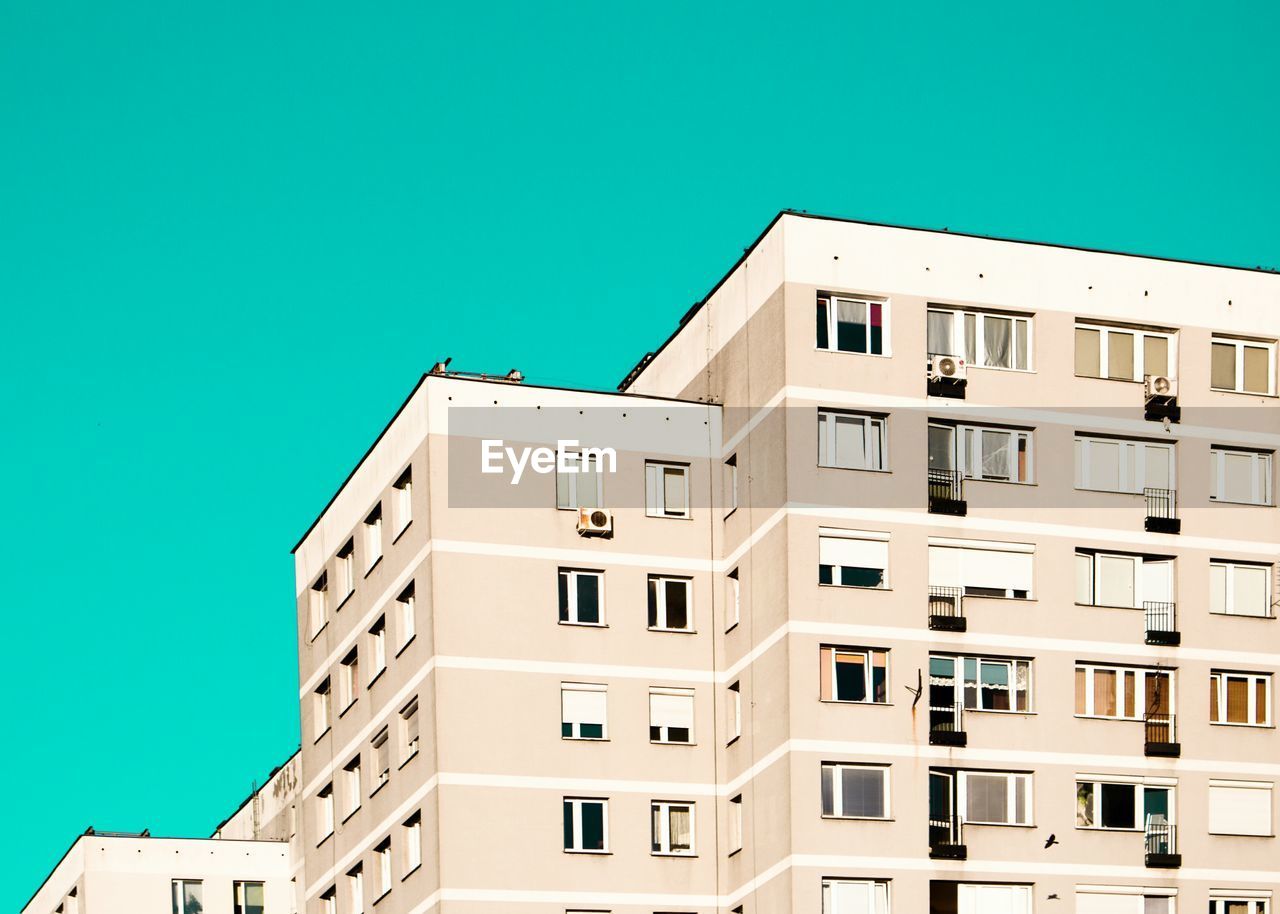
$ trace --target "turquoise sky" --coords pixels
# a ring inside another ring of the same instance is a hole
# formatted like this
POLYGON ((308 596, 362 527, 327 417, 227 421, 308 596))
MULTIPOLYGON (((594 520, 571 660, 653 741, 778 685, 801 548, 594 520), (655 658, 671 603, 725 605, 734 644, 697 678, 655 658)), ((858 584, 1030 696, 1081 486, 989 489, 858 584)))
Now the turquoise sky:
POLYGON ((0 910, 17 910, 77 832, 87 827, 204 835, 298 744, 291 548, 423 370, 446 354, 467 370, 522 369, 532 382, 611 387, 717 279, 780 208, 1241 264, 1280 265, 1276 3, 803 3, 672 4, 127 2, 1 0, 0 26, 0 356, 7 430, 3 446, 7 682, 14 686, 0 762, 8 789, 0 838, 0 910))

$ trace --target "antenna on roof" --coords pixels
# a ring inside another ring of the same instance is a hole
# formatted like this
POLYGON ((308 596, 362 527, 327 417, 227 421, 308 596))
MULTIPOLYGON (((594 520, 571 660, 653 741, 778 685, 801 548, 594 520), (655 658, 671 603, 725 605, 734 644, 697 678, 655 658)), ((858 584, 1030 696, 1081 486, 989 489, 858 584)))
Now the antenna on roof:
POLYGON ((452 362, 452 357, 448 357, 443 361, 435 363, 430 372, 433 375, 442 375, 446 373, 448 366, 452 362))

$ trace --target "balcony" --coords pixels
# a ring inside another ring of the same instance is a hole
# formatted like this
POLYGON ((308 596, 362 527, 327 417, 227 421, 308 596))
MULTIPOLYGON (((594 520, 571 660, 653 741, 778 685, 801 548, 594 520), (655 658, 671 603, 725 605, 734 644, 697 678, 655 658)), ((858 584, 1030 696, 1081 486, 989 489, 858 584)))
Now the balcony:
POLYGON ((1146 516, 1144 529, 1148 532, 1179 534, 1181 523, 1177 516, 1176 489, 1144 488, 1143 493, 1146 503, 1146 516))
POLYGON ((1160 602, 1144 601, 1143 606, 1145 614, 1145 643, 1150 645, 1173 646, 1180 645, 1180 634, 1177 628, 1176 604, 1171 602, 1160 602))
POLYGON ((928 512, 956 516, 966 516, 967 506, 963 494, 963 475, 958 471, 950 470, 928 469, 928 512))
POLYGON ((960 702, 950 705, 930 706, 930 720, 929 743, 933 745, 964 748, 967 744, 967 736, 963 728, 963 706, 960 702))
POLYGON ((929 604, 928 629, 938 631, 963 632, 967 630, 967 623, 963 613, 963 588, 955 587, 931 586, 929 590, 929 604))
POLYGON ((1144 754, 1149 757, 1166 757, 1175 758, 1180 756, 1180 745, 1176 739, 1176 722, 1175 715, 1163 713, 1148 713, 1144 718, 1144 731, 1145 735, 1144 754))
POLYGON ((1145 835, 1145 865, 1150 868, 1179 868, 1182 862, 1181 856, 1177 851, 1176 826, 1165 821, 1160 817, 1154 817, 1146 824, 1145 835))
POLYGON ((931 859, 967 860, 967 848, 963 842, 963 822, 960 816, 955 814, 945 817, 929 817, 929 855, 931 859))

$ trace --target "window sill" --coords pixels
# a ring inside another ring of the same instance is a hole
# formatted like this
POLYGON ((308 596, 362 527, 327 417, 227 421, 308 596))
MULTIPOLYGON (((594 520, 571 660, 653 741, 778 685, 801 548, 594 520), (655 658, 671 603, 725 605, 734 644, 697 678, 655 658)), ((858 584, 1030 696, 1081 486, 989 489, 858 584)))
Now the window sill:
POLYGON ((1274 504, 1270 503, 1248 502, 1231 500, 1210 496, 1209 500, 1210 504, 1219 504, 1228 505, 1236 507, 1254 507, 1267 508, 1274 507, 1274 504))
POLYGON ((319 847, 323 846, 329 839, 333 837, 334 833, 332 830, 322 837, 316 846, 319 847))
POLYGON ((416 638, 416 633, 413 634, 401 645, 397 649, 394 656, 398 657, 413 643, 416 638))
POLYGON ((391 889, 387 888, 379 895, 373 899, 372 903, 375 907, 379 902, 390 894, 391 889))
POLYGON ((405 872, 401 877, 401 883, 406 880, 412 875, 417 872, 422 868, 422 864, 418 863, 405 872))
POLYGON ((1209 831, 1208 834, 1212 836, 1231 837, 1264 838, 1275 838, 1275 833, 1263 835, 1255 834, 1230 833, 1209 831))
POLYGON ((693 520, 691 514, 678 515, 658 514, 652 514, 646 513, 646 518, 651 519, 676 520, 693 520))
POLYGON ((651 740, 648 742, 652 745, 664 745, 677 746, 694 747, 698 744, 692 740, 687 742, 664 740, 651 740))
POLYGON ((347 593, 338 604, 334 612, 340 611, 351 599, 354 595, 354 589, 353 589, 347 593))
POLYGON ((558 620, 558 624, 562 626, 586 628, 590 628, 605 629, 609 627, 607 623, 601 623, 579 622, 562 620, 558 620))
POLYGON ((1092 826, 1086 826, 1076 825, 1076 830, 1086 831, 1100 833, 1144 834, 1145 829, 1139 828, 1127 828, 1092 826))
POLYGON ((326 621, 323 625, 312 634, 310 639, 313 643, 327 628, 329 623, 326 621))
POLYGON ((1142 717, 1129 718, 1097 715, 1079 714, 1073 714, 1074 718, 1080 720, 1095 720, 1107 722, 1134 723, 1142 723, 1142 717))
POLYGON ((381 563, 384 556, 379 555, 372 564, 365 569, 364 576, 366 579, 381 563))
POLYGON ((339 711, 338 716, 340 720, 349 710, 354 707, 358 700, 359 699, 354 699, 343 708, 339 711))
POLYGON ((401 770, 413 759, 418 756, 419 750, 415 748, 398 766, 397 770, 401 770))
POLYGON ((606 736, 597 738, 593 737, 569 736, 561 736, 562 741, 589 742, 595 742, 599 743, 608 742, 611 740, 606 736))
MULTIPOLYGON (((1077 373, 1072 376, 1079 379, 1109 381, 1132 384, 1142 384, 1145 382, 1141 379, 1118 378, 1094 376, 1092 375, 1081 375, 1077 373)), ((1176 382, 1177 378, 1173 376, 1167 376, 1176 382)))
POLYGON ((367 683, 367 689, 371 689, 375 683, 379 681, 386 672, 387 668, 385 665, 379 669, 371 679, 367 683))
POLYGON ((835 583, 827 584, 819 581, 817 586, 822 587, 838 589, 846 589, 863 591, 884 592, 891 592, 893 587, 875 587, 855 585, 833 584, 835 583))
POLYGON ((986 822, 977 822, 965 820, 963 824, 967 827, 969 826, 982 827, 1001 827, 1012 828, 1033 829, 1037 827, 1034 823, 1008 823, 986 822))
POLYGON ((651 856, 655 857, 685 859, 694 859, 698 856, 696 853, 678 852, 651 852, 651 856))
POLYGON ((1275 398, 1277 394, 1264 392, 1257 392, 1218 388, 1210 386, 1210 391, 1215 392, 1257 397, 1275 398))
POLYGON ((734 630, 738 627, 740 623, 735 621, 730 625, 726 628, 724 632, 726 635, 734 630))
POLYGON ((1268 723, 1247 723, 1223 721, 1216 721, 1210 720, 1210 726, 1260 730, 1275 730, 1275 725, 1268 723))
POLYGON ((370 798, 377 795, 382 790, 389 784, 389 776, 385 778, 372 789, 369 794, 370 798))
POLYGON ((1239 619, 1249 619, 1261 621, 1273 621, 1277 618, 1274 616, 1268 616, 1247 614, 1223 612, 1209 612, 1210 615, 1228 618, 1239 619))
POLYGON ((1106 604, 1084 603, 1077 602, 1073 605, 1083 608, 1096 608, 1112 610, 1119 610, 1142 611, 1144 607, 1137 607, 1118 605, 1106 604))
POLYGON ((888 359, 892 358, 892 352, 878 353, 872 353, 830 348, 826 348, 815 345, 814 351, 820 353, 826 353, 840 355, 854 355, 880 359, 888 359))
POLYGON ((349 812, 347 814, 340 822, 344 825, 362 809, 362 806, 357 806, 349 812))
MULTIPOLYGON (((890 817, 852 816, 839 816, 823 814, 819 817, 824 820, 833 821, 852 821, 893 823, 897 819, 890 817)), ((967 822, 964 824, 972 824, 967 822)))
POLYGON ((410 520, 396 533, 391 542, 394 546, 404 534, 412 525, 412 520, 410 520))
POLYGON ((1011 367, 993 366, 988 366, 969 363, 966 359, 966 367, 971 370, 992 371, 1033 375, 1037 373, 1035 369, 1020 369, 1011 367))
POLYGON ((323 731, 322 731, 314 737, 313 745, 319 743, 327 734, 331 732, 331 726, 326 725, 323 731))
POLYGON ((564 849, 565 854, 583 855, 600 856, 611 855, 612 852, 608 850, 572 849, 564 849))
POLYGON ((976 483, 1007 485, 1023 487, 1036 487, 1038 483, 1031 481, 1023 481, 1008 479, 1000 479, 965 476, 964 478, 965 484, 976 483))
POLYGON ((889 702, 863 701, 857 700, 843 700, 835 698, 820 698, 820 703, 826 704, 837 705, 865 706, 882 707, 893 707, 895 703, 889 702))
POLYGON ((859 467, 849 467, 833 465, 817 464, 818 469, 831 469, 845 471, 870 473, 882 475, 892 475, 891 469, 881 468, 859 467))
POLYGON ((656 627, 650 626, 647 630, 651 632, 685 634, 696 635, 698 630, 690 629, 679 629, 656 627))

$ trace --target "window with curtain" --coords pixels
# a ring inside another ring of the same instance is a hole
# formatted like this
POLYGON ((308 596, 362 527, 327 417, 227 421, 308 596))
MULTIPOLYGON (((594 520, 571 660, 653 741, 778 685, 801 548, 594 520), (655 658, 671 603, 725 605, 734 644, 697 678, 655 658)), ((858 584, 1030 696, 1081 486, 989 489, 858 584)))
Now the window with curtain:
POLYGON ((935 708, 949 708, 962 703, 965 710, 1027 712, 1031 710, 1031 660, 931 654, 929 669, 930 704, 935 708))
POLYGON ((1032 367, 1032 315, 960 310, 930 307, 927 313, 927 345, 929 353, 962 357, 971 367, 1030 371, 1032 367))
POLYGON ((652 833, 652 853, 656 855, 674 855, 691 856, 694 852, 694 839, 693 828, 694 804, 660 801, 651 803, 652 833))
POLYGON ((1168 894, 1151 894, 1157 890, 1118 886, 1116 887, 1091 887, 1087 890, 1078 889, 1075 896, 1075 914, 1172 914, 1174 897, 1168 894))
POLYGON ((403 851, 405 860, 404 869, 406 876, 418 868, 422 862, 422 818, 420 812, 416 812, 402 825, 403 837, 403 851))
POLYGON ((1173 822, 1173 781, 1161 778, 1121 777, 1110 775, 1078 775, 1076 779, 1077 792, 1076 805, 1076 827, 1084 829, 1141 830, 1149 820, 1173 822))
POLYGON ((1276 341, 1242 339, 1216 335, 1211 340, 1211 387, 1217 390, 1268 395, 1275 393, 1275 364, 1276 341))
POLYGON ((1174 684, 1172 671, 1127 667, 1078 664, 1075 670, 1075 712, 1077 716, 1098 717, 1132 720, 1142 720, 1146 714, 1169 714, 1175 705, 1173 691, 1174 684))
POLYGON ((1262 618, 1270 618, 1272 614, 1271 583, 1271 565, 1235 562, 1215 558, 1210 565, 1209 609, 1211 613, 1262 618))
POLYGON ((1032 481, 1032 430, 962 424, 958 425, 929 423, 928 456, 930 469, 959 470, 966 478, 973 479, 1028 483, 1032 481))
POLYGON ((1271 674, 1219 671, 1213 671, 1210 675, 1210 719, 1211 723, 1259 726, 1271 726, 1271 674))
POLYGON ((878 355, 889 355, 889 306, 887 300, 819 294, 817 301, 817 348, 833 351, 878 355))
POLYGON ((1157 331, 1128 326, 1105 325, 1078 321, 1075 327, 1075 372, 1076 376, 1118 380, 1142 381, 1146 375, 1174 377, 1176 333, 1169 331, 1157 331))
POLYGON ((172 881, 172 909, 175 914, 203 914, 203 889, 201 880, 178 879, 172 881))
POLYGON ((1170 443, 1077 435, 1075 439, 1075 487, 1079 489, 1139 494, 1146 488, 1173 489, 1175 485, 1174 445, 1170 443))
POLYGON ((885 441, 885 417, 843 412, 833 410, 818 410, 818 466, 870 470, 883 470, 887 468, 885 441))
POLYGON ((1270 505, 1272 501, 1272 452, 1236 449, 1214 446, 1210 452, 1210 499, 1241 504, 1270 505))
POLYGON ((686 518, 690 517, 689 494, 689 467, 685 465, 646 461, 646 516, 653 517, 686 518))
POLYGON ((402 765, 415 755, 419 750, 420 728, 418 699, 415 695, 400 711, 402 741, 404 748, 404 761, 402 765))
POLYGON ((887 588, 887 574, 889 535, 885 533, 819 527, 819 584, 869 588, 887 588))
POLYGON ((820 694, 822 700, 829 701, 872 703, 886 703, 888 683, 888 651, 865 648, 822 646, 820 650, 820 694))
POLYGON ((887 766, 865 765, 851 765, 823 762, 821 768, 821 784, 822 816, 844 818, 889 818, 889 770, 887 766))
POLYGON ((1209 914, 1271 914, 1271 890, 1249 891, 1214 891, 1211 895, 1209 914))
POLYGON ((1031 810, 1030 793, 1031 775, 1026 773, 960 771, 958 784, 960 807, 964 812, 964 822, 971 824, 1002 825, 1026 825, 1030 823, 1031 810))

